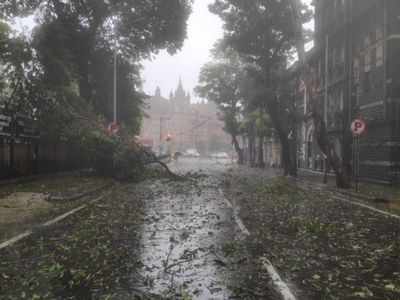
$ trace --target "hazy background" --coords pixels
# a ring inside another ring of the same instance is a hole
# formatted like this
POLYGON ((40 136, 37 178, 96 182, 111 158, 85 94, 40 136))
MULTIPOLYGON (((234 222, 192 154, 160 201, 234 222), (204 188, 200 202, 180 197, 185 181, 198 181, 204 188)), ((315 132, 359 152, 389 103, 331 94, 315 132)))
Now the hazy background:
MULTIPOLYGON (((152 60, 144 62, 144 70, 143 75, 144 81, 144 91, 152 96, 157 86, 161 88, 162 95, 168 97, 170 91, 176 89, 180 77, 181 77, 185 90, 189 91, 192 95, 192 101, 196 101, 195 97, 193 94, 193 89, 197 84, 199 73, 202 65, 211 60, 209 53, 215 42, 222 37, 223 32, 222 27, 222 22, 219 18, 208 11, 208 5, 214 2, 214 0, 195 0, 192 14, 188 23, 188 34, 184 46, 180 52, 172 56, 163 51, 152 60)), ((310 4, 311 0, 303 0, 303 2, 310 4)))
POLYGON ((188 37, 181 51, 175 55, 171 56, 163 50, 153 61, 148 61, 144 63, 144 91, 149 94, 153 95, 157 86, 161 87, 162 96, 168 96, 170 91, 176 89, 178 82, 180 76, 185 89, 192 93, 192 89, 196 86, 200 69, 203 64, 210 60, 209 51, 217 40, 222 37, 222 21, 215 15, 211 14, 208 10, 208 6, 214 0, 195 0, 192 13, 188 23, 188 37))

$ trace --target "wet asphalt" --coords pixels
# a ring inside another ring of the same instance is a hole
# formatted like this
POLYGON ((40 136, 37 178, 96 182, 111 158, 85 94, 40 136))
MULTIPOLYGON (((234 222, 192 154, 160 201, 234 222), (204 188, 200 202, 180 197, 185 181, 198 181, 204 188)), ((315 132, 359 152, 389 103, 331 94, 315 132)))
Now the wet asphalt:
POLYGON ((258 263, 246 250, 250 238, 239 218, 240 207, 228 201, 223 192, 225 176, 236 166, 231 161, 200 158, 182 158, 169 164, 171 170, 183 176, 186 180, 175 180, 165 177, 153 177, 142 182, 118 184, 109 196, 68 217, 48 230, 36 231, 30 236, 2 252, 0 263, 0 299, 99 299, 104 300, 157 299, 279 299, 267 295, 269 278, 257 269, 258 263))
POLYGON ((143 265, 141 275, 147 279, 141 289, 160 295, 165 295, 169 292, 175 293, 177 298, 198 299, 229 299, 233 297, 232 290, 236 285, 235 281, 240 268, 227 260, 222 249, 233 241, 243 239, 245 235, 235 221, 233 208, 229 207, 221 189, 221 175, 231 167, 231 162, 227 160, 223 161, 199 158, 194 159, 181 159, 170 164, 172 170, 180 174, 186 174, 190 172, 192 178, 196 178, 192 183, 178 184, 156 181, 149 186, 158 197, 153 197, 146 202, 145 209, 146 217, 143 224, 141 243, 141 261, 143 265))

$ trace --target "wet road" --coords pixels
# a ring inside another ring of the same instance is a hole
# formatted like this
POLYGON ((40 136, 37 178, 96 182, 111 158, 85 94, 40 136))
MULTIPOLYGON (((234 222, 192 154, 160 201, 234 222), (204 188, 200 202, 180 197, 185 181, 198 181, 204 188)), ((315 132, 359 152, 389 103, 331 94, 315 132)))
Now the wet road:
POLYGON ((139 183, 119 184, 99 198, 51 227, 34 229, 30 235, 11 246, 0 250, 0 299, 99 299, 103 300, 126 299, 294 299, 335 299, 399 299, 399 232, 398 218, 343 201, 337 201, 330 192, 304 190, 277 176, 273 170, 260 170, 234 166, 226 162, 203 159, 185 159, 169 164, 174 171, 186 176, 186 180, 175 181, 165 177, 155 177, 139 183))
POLYGON ((175 171, 182 174, 190 171, 197 180, 188 184, 155 182, 149 187, 160 197, 154 197, 146 203, 145 210, 146 217, 143 228, 141 260, 143 264, 142 275, 149 280, 145 283, 149 286, 143 288, 158 295, 172 292, 182 297, 186 296, 192 299, 228 299, 231 295, 229 288, 233 277, 225 262, 221 250, 225 243, 241 237, 241 233, 235 224, 232 210, 228 206, 219 187, 219 175, 229 167, 228 162, 214 161, 202 159, 185 159, 172 163, 171 168, 175 171))
POLYGON ((0 299, 158 299, 275 299, 268 289, 268 276, 259 270, 258 259, 249 254, 247 246, 250 238, 238 216, 240 208, 230 203, 225 197, 222 189, 225 176, 233 166, 229 161, 198 159, 182 159, 169 165, 172 170, 185 176, 186 180, 174 181, 168 178, 154 178, 138 183, 130 183, 117 186, 113 192, 104 196, 100 202, 95 202, 83 210, 55 225, 49 230, 37 231, 13 247, 2 250, 0 265, 0 299))

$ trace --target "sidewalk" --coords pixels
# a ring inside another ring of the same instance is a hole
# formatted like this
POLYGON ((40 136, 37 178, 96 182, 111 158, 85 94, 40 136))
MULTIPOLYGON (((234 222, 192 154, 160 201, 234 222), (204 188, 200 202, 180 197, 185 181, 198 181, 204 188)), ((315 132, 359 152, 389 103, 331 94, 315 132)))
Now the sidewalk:
POLYGON ((53 177, 51 175, 28 182, 11 183, 0 186, 0 242, 40 223, 45 221, 54 216, 67 211, 88 200, 84 197, 91 192, 96 193, 97 189, 111 184, 112 180, 106 178, 84 175, 76 173, 53 177))
POLYGON ((379 209, 381 209, 398 214, 400 215, 400 186, 379 184, 376 183, 360 182, 358 191, 356 191, 354 187, 348 190, 336 188, 335 177, 332 175, 328 177, 328 184, 323 184, 323 174, 317 174, 306 171, 299 170, 297 179, 305 182, 309 188, 328 190, 346 198, 364 202, 379 209))
POLYGON ((251 252, 253 257, 268 257, 295 294, 300 299, 368 299, 372 300, 385 299, 400 299, 400 219, 345 201, 338 200, 337 192, 317 182, 308 181, 308 188, 304 188, 305 179, 297 185, 290 179, 279 176, 275 177, 268 172, 261 173, 257 170, 239 168, 226 175, 225 184, 225 192, 229 200, 240 206, 240 216, 251 234, 247 247, 251 252))

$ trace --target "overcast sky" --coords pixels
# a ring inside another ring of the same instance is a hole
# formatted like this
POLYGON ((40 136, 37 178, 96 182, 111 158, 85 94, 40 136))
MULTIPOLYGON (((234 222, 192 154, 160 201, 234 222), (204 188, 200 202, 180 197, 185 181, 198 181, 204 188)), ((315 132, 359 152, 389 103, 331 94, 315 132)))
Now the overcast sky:
POLYGON ((208 6, 214 0, 195 0, 193 8, 193 12, 188 21, 188 37, 181 51, 175 55, 171 56, 164 51, 151 61, 145 62, 143 76, 145 81, 144 86, 144 91, 150 95, 154 94, 156 87, 159 86, 163 96, 168 96, 170 91, 176 89, 180 76, 185 89, 191 93, 197 82, 199 73, 201 66, 210 60, 209 51, 217 40, 222 37, 222 23, 220 19, 208 11, 208 6))

